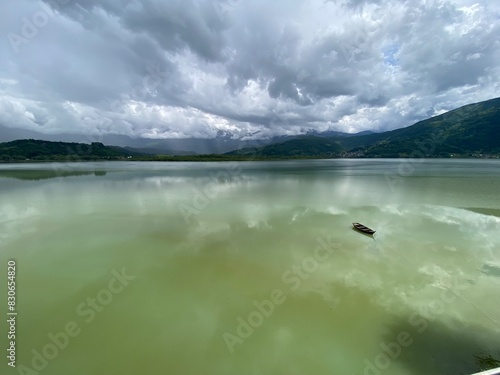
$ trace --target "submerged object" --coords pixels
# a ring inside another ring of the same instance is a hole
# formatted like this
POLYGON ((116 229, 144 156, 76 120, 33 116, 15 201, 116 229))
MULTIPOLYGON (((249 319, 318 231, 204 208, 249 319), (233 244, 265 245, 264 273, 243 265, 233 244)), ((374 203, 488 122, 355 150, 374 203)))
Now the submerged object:
POLYGON ((373 235, 376 231, 373 230, 359 223, 355 222, 356 223, 352 223, 353 227, 358 230, 364 233, 371 235, 373 235))

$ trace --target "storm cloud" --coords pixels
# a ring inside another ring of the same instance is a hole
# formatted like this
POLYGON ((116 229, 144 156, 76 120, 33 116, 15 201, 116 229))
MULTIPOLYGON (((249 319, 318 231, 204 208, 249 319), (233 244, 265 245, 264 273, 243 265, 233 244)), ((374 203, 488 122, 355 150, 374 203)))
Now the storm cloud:
POLYGON ((0 3, 0 12, 6 16, 0 26, 2 57, 0 61, 0 125, 48 133, 121 134, 136 137, 163 138, 211 138, 222 133, 238 139, 260 138, 305 132, 333 130, 349 132, 389 130, 410 125, 419 120, 466 104, 496 97, 500 91, 500 6, 485 0, 412 0, 405 1, 351 0, 276 0, 272 2, 260 0, 44 0, 7 0, 0 3))

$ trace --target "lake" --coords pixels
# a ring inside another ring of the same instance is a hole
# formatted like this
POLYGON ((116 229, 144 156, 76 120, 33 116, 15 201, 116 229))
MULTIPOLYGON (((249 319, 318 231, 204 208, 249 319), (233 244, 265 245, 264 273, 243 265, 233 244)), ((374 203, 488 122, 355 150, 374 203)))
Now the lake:
MULTIPOLYGON (((0 259, 4 270, 11 259, 16 261, 17 313, 16 352, 17 370, 6 366, 2 357, 2 373, 81 374, 144 374, 160 372, 179 374, 340 374, 345 375, 466 374, 478 370, 474 355, 500 354, 500 160, 356 160, 352 159, 266 162, 175 163, 133 162, 18 164, 0 164, 0 259), (377 231, 373 237, 352 230, 352 222, 359 222, 377 231)), ((6 311, 6 277, 0 285, 2 310, 6 311)), ((5 321, 1 326, 2 339, 8 334, 5 321)))

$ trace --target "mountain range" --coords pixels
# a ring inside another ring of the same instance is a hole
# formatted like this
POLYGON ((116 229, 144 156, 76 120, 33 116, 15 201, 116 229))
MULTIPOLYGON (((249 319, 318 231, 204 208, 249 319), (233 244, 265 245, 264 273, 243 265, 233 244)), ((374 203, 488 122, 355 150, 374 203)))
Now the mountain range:
POLYGON ((128 157, 148 159, 160 155, 178 155, 177 159, 202 160, 204 154, 217 155, 223 158, 294 158, 377 157, 383 158, 406 157, 473 157, 493 155, 500 155, 500 97, 489 100, 467 105, 416 123, 408 127, 381 133, 366 132, 350 134, 333 131, 321 132, 307 131, 304 135, 279 137, 260 141, 239 141, 226 132, 220 134, 214 139, 155 139, 135 138, 113 134, 100 137, 98 143, 83 135, 62 134, 56 135, 47 135, 30 130, 10 128, 0 125, 0 141, 8 142, 0 144, 0 160, 8 161, 13 154, 18 161, 25 158, 42 160, 50 157, 59 159, 65 155, 85 155, 86 160, 93 160, 97 158, 116 159, 128 157), (199 154, 199 158, 188 157, 199 154))
POLYGON ((382 133, 359 134, 352 136, 337 135, 322 137, 308 135, 254 149, 244 148, 230 152, 229 155, 245 155, 295 157, 355 157, 386 158, 409 157, 469 157, 500 154, 500 98, 489 100, 464 106, 437 116, 418 122, 412 126, 382 133))

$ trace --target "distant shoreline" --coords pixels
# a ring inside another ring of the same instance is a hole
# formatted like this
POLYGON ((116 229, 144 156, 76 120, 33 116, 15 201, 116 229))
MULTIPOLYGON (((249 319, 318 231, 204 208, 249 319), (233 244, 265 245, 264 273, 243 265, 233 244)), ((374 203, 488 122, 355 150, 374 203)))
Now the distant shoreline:
MULTIPOLYGON (((283 158, 261 157, 240 157, 216 155, 194 155, 190 156, 163 156, 147 158, 141 157, 133 158, 107 159, 57 160, 59 159, 49 160, 22 160, 0 161, 0 164, 20 164, 43 163, 69 163, 114 162, 122 162, 126 161, 131 162, 215 162, 244 161, 250 162, 253 161, 264 161, 317 160, 375 160, 379 159, 386 160, 396 160, 400 159, 407 160, 412 160, 415 158, 401 157, 365 157, 343 158, 321 157, 295 157, 283 158)), ((493 155, 489 157, 445 157, 431 157, 420 158, 418 159, 440 160, 500 160, 500 155, 493 155)))

